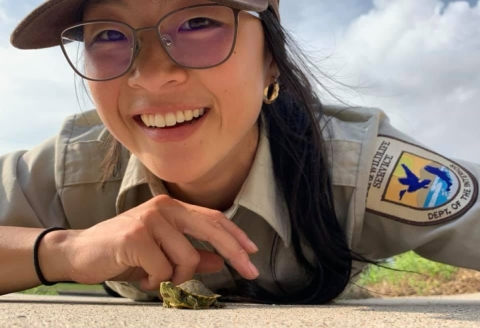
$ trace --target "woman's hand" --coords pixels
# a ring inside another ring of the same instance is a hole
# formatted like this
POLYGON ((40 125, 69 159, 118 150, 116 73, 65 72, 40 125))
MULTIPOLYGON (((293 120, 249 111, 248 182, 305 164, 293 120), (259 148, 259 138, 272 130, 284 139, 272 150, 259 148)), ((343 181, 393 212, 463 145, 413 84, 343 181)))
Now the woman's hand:
POLYGON ((196 250, 184 235, 189 235, 199 240, 209 242, 245 279, 255 279, 259 273, 250 261, 248 254, 258 250, 243 231, 220 212, 201 207, 190 205, 173 199, 162 194, 112 219, 103 222, 85 230, 71 231, 65 241, 66 268, 68 279, 81 283, 93 284, 109 280, 141 281, 141 287, 147 290, 157 289, 161 281, 170 280, 177 284, 192 278, 195 272, 207 273, 219 271, 223 265, 223 260, 219 255, 209 252, 196 250))

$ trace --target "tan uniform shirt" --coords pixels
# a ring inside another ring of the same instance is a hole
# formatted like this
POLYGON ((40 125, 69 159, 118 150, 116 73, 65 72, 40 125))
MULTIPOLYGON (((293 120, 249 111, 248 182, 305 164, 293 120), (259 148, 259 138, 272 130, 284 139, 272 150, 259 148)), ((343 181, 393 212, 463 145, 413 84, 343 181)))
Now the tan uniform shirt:
MULTIPOLYGON (((477 250, 480 239, 480 206, 477 201, 478 187, 476 180, 480 175, 480 166, 462 161, 453 162, 418 146, 418 142, 394 129, 383 112, 378 109, 325 107, 325 114, 330 117, 326 148, 330 150, 335 204, 340 224, 352 249, 370 259, 386 258, 412 249, 427 258, 459 266, 480 270, 480 254, 477 250)), ((103 190, 98 188, 100 162, 104 158, 106 130, 95 111, 89 111, 66 119, 58 136, 49 140, 29 151, 20 151, 0 157, 0 170, 2 177, 0 188, 0 225, 32 227, 62 226, 73 229, 85 229, 138 205, 156 195, 167 192, 159 179, 148 185, 147 178, 149 173, 136 157, 123 150, 121 171, 116 178, 111 178, 103 190)), ((285 203, 277 201, 268 138, 262 133, 253 166, 232 207, 225 214, 244 230, 259 247, 259 252, 251 257, 260 272, 258 284, 275 295, 281 293, 273 277, 279 281, 285 290, 295 291, 308 281, 296 263, 290 243, 290 225, 285 203), (274 269, 270 268, 271 250, 278 234, 282 242, 278 243, 274 269)), ((197 275, 212 290, 222 289, 233 290, 238 274, 225 267, 220 273, 197 275)), ((138 285, 119 282, 107 282, 110 287, 124 296, 139 300, 151 300, 157 293, 145 293, 138 290, 138 285)), ((208 245, 192 240, 195 247, 209 249, 208 245)), ((355 263, 356 272, 362 268, 363 264, 355 263)))

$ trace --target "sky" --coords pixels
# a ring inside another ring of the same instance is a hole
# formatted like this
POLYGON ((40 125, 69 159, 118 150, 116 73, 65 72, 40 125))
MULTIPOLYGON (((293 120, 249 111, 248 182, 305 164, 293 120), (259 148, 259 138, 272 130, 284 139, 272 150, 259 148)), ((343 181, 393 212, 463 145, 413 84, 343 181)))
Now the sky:
MULTIPOLYGON (((414 137, 418 142, 447 157, 480 163, 480 151, 477 145, 480 139, 480 7, 477 0, 464 1, 427 0, 281 0, 282 22, 302 48, 306 49, 322 73, 322 84, 339 99, 353 105, 380 108, 386 112, 394 126, 414 137)), ((2 104, 0 111, 0 154, 22 149, 29 149, 57 133, 63 120, 67 115, 94 108, 75 80, 73 72, 65 60, 59 48, 27 51, 14 49, 9 43, 10 32, 23 17, 43 1, 40 0, 0 0, 0 97, 2 104)), ((324 90, 320 90, 324 103, 337 102, 324 90)))

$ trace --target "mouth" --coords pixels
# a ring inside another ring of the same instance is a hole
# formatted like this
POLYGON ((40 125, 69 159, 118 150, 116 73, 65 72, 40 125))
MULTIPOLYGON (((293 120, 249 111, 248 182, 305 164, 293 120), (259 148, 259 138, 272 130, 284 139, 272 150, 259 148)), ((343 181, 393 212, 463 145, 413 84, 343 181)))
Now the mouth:
POLYGON ((201 119, 208 114, 210 108, 206 107, 193 110, 189 110, 173 112, 165 114, 144 114, 135 116, 134 119, 140 124, 147 128, 152 129, 174 129, 186 125, 195 123, 201 119))

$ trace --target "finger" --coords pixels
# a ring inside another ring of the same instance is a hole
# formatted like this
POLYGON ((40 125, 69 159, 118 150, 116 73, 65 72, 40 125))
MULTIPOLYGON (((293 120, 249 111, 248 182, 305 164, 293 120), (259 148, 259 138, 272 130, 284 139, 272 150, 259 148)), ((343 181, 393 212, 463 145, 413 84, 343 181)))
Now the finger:
POLYGON ((166 256, 152 239, 149 239, 144 242, 135 245, 135 252, 138 259, 138 263, 129 263, 130 266, 137 266, 143 268, 147 274, 146 278, 142 279, 141 283, 141 287, 147 290, 152 290, 157 289, 162 281, 169 280, 173 272, 172 266, 166 256))
MULTIPOLYGON (((189 210, 184 206, 159 206, 160 213, 165 213, 164 217, 170 221, 181 233, 187 234, 199 240, 208 242, 238 271, 240 275, 247 279, 255 279, 258 275, 258 271, 250 261, 248 253, 244 247, 240 243, 225 227, 228 220, 221 212, 211 211, 201 213, 194 210, 189 210)), ((232 230, 231 224, 228 229, 232 230)))
POLYGON ((217 222, 222 225, 224 229, 232 235, 247 252, 251 254, 258 252, 258 248, 254 242, 250 240, 247 234, 234 223, 225 216, 221 212, 215 211, 202 207, 189 204, 176 200, 173 201, 177 202, 186 211, 192 211, 209 216, 216 216, 218 215, 223 217, 223 219, 217 222))
POLYGON ((213 273, 218 272, 222 269, 224 265, 224 261, 222 257, 217 254, 207 251, 201 250, 197 250, 200 256, 200 261, 196 269, 196 273, 213 273))
POLYGON ((165 255, 173 266, 173 270, 171 279, 174 284, 178 284, 192 278, 196 271, 197 267, 201 261, 201 257, 199 253, 185 236, 181 233, 166 220, 154 220, 152 230, 156 241, 163 251, 165 255))
POLYGON ((234 236, 237 241, 239 242, 242 247, 246 249, 249 254, 258 252, 258 248, 254 242, 250 240, 247 234, 234 223, 230 220, 227 218, 224 219, 226 220, 222 220, 221 223, 227 232, 234 236))

